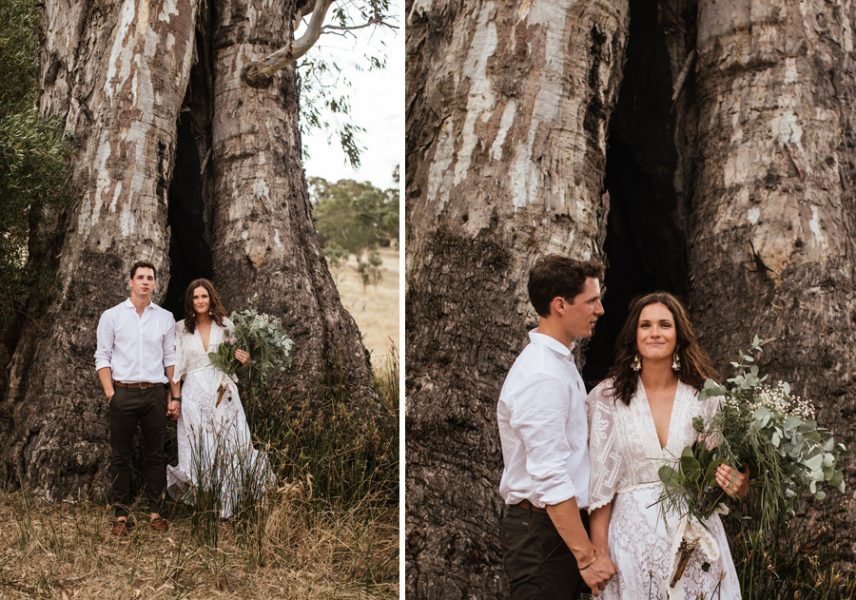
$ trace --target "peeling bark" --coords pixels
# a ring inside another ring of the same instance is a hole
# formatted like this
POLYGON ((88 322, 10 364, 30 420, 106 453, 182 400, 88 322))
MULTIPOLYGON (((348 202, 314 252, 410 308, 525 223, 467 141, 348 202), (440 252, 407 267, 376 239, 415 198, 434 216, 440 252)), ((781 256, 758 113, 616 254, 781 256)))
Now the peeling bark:
POLYGON ((34 490, 56 500, 70 493, 88 493, 103 483, 106 466, 106 410, 93 374, 94 332, 100 312, 121 299, 126 268, 137 258, 151 259, 158 268, 161 280, 168 278, 166 213, 167 209, 166 185, 171 175, 176 120, 190 69, 197 2, 188 0, 164 3, 155 8, 131 0, 115 5, 98 3, 54 2, 45 4, 40 107, 42 114, 63 116, 78 152, 71 183, 79 199, 66 215, 45 224, 67 223, 64 232, 41 231, 60 250, 57 263, 60 286, 56 300, 35 320, 25 323, 6 374, 0 411, 3 431, 2 465, 5 477, 26 476, 34 490))
MULTIPOLYGON (((95 330, 100 312, 126 298, 127 269, 135 259, 149 259, 157 266, 160 291, 167 290, 171 271, 168 217, 180 110, 191 110, 185 152, 200 152, 185 163, 201 170, 184 186, 201 188, 185 208, 205 214, 192 216, 198 235, 210 242, 213 277, 230 309, 245 308, 250 293, 258 291, 257 307, 282 317, 296 343, 294 367, 278 388, 289 401, 315 398, 330 386, 346 384, 355 406, 372 410, 376 399, 367 355, 352 317, 343 309, 319 247, 310 215, 300 153, 298 88, 293 67, 274 77, 270 85, 251 87, 240 79, 242 65, 266 55, 291 38, 293 17, 305 2, 217 2, 174 0, 153 4, 136 0, 118 2, 57 0, 45 4, 39 104, 42 115, 63 117, 76 149, 71 185, 77 202, 62 214, 46 214, 38 234, 43 250, 31 259, 56 266, 61 284, 51 305, 33 310, 24 324, 3 377, 0 393, 0 475, 9 480, 21 474, 36 493, 52 499, 97 493, 105 489, 108 452, 106 409, 94 372, 95 330)), ((192 275, 184 262, 181 277, 192 275)))
POLYGON ((283 385, 292 401, 310 400, 330 384, 347 385, 355 406, 370 409, 376 398, 372 390, 368 357, 352 317, 342 308, 338 292, 326 265, 312 221, 306 183, 301 164, 301 143, 298 120, 299 102, 297 76, 293 65, 274 74, 265 86, 252 86, 242 78, 244 66, 283 46, 292 36, 293 2, 284 12, 280 2, 219 2, 217 8, 218 24, 216 38, 212 167, 214 171, 214 230, 213 257, 216 281, 232 308, 244 307, 253 294, 260 309, 280 315, 295 340, 294 367, 283 385))
MULTIPOLYGON (((524 342, 529 309, 523 284, 534 257, 553 251, 585 258, 606 251, 611 264, 642 265, 623 282, 628 299, 657 285, 688 296, 694 320, 722 372, 755 332, 772 339, 761 366, 775 378, 787 379, 819 407, 818 418, 851 448, 854 442, 856 207, 854 203, 854 22, 853 2, 749 2, 713 0, 665 0, 636 3, 638 22, 657 16, 641 49, 654 62, 622 63, 629 8, 617 3, 555 4, 414 0, 408 4, 407 177, 407 593, 418 598, 506 596, 498 544, 500 452, 494 419, 495 402, 505 373, 524 342), (603 194, 604 169, 607 180, 622 185, 608 233, 625 241, 603 245, 611 198, 603 194), (626 74, 632 80, 611 124, 618 82, 626 74), (604 131, 610 125, 609 158, 626 157, 606 166, 604 131), (628 70, 650 67, 657 77, 628 70), (636 180, 651 187, 635 193, 636 180)), ((846 497, 834 495, 814 513, 838 545, 842 561, 853 555, 853 462, 846 497)))
POLYGON ((496 400, 506 372, 526 340, 527 322, 532 318, 525 291, 525 276, 532 262, 549 251, 586 259, 600 254, 608 203, 603 186, 607 121, 616 96, 625 43, 628 10, 626 2, 449 2, 411 2, 407 7, 407 316, 407 594, 418 598, 505 597, 506 587, 500 566, 498 524, 502 502, 496 490, 502 466, 495 422, 496 400))
MULTIPOLYGON (((699 169, 692 219, 691 247, 692 309, 706 345, 723 368, 736 350, 747 347, 753 332, 774 341, 765 347, 761 366, 773 376, 795 383, 795 391, 818 405, 818 420, 851 447, 856 439, 856 372, 856 327, 856 214, 854 198, 856 75, 853 54, 854 3, 803 2, 751 3, 699 0, 698 39, 698 135, 699 169)), ((834 501, 821 506, 851 558, 854 550, 854 463, 852 455, 847 477, 848 493, 838 507, 834 501)))

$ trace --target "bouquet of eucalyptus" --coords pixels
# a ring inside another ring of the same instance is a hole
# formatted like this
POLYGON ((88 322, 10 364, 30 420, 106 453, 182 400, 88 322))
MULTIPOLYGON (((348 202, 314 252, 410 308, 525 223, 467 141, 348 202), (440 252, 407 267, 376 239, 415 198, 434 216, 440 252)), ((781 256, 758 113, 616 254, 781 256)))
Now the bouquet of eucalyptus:
MULTIPOLYGON (((249 366, 250 377, 263 382, 269 374, 275 371, 284 371, 291 363, 291 354, 294 344, 282 327, 279 318, 258 311, 251 307, 239 312, 233 312, 230 317, 234 327, 225 332, 227 337, 218 347, 216 351, 208 353, 212 364, 226 374, 232 382, 237 382, 237 371, 241 365, 234 357, 236 348, 249 351, 251 362, 249 366)), ((225 387, 221 385, 218 391, 217 405, 221 402, 225 387)))
MULTIPOLYGON (((699 395, 699 401, 719 397, 719 410, 708 424, 698 418, 692 422, 699 435, 696 444, 685 449, 675 465, 663 465, 658 472, 664 487, 661 502, 700 524, 716 512, 727 513, 728 497, 715 481, 716 468, 723 463, 740 468, 749 467, 751 487, 759 495, 756 514, 749 515, 758 521, 760 530, 766 530, 778 520, 793 515, 797 499, 808 493, 818 502, 826 497, 825 486, 843 491, 845 484, 839 453, 845 450, 844 444, 837 444, 814 419, 815 410, 811 403, 792 393, 790 385, 785 382, 768 383, 766 375, 760 375, 756 361, 762 351, 760 339, 755 335, 750 352, 741 352, 740 361, 730 363, 736 372, 724 386, 708 379, 699 395)), ((678 558, 670 586, 674 585, 681 576, 690 556, 698 545, 694 535, 684 535, 678 546, 678 558)))

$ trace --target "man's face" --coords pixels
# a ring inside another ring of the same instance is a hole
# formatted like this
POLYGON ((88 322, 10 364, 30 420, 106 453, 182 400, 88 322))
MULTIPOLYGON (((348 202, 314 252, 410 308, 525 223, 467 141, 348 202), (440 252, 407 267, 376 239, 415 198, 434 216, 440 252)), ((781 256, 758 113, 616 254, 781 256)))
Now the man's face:
POLYGON ((562 321, 566 334, 572 339, 591 337, 597 319, 605 313, 601 301, 601 290, 599 280, 590 276, 585 281, 582 291, 573 298, 571 302, 563 301, 562 321))
POLYGON ((131 296, 140 300, 146 300, 150 299, 155 289, 156 282, 154 273, 151 268, 143 267, 138 267, 133 276, 129 281, 129 287, 131 296))

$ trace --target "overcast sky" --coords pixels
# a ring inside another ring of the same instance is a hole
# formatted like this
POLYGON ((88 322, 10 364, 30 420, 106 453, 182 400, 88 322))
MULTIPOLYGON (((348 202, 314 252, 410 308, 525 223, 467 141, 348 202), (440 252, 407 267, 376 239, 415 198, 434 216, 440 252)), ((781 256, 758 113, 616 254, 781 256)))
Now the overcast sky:
MULTIPOLYGON (((310 155, 305 164, 306 177, 318 176, 332 182, 345 178, 367 181, 380 188, 397 187, 392 180, 393 168, 403 160, 404 144, 404 46, 401 25, 403 20, 399 17, 395 22, 399 29, 372 27, 355 31, 356 38, 324 34, 309 54, 323 53, 325 57, 334 57, 352 84, 348 93, 351 105, 350 120, 366 130, 356 138, 362 149, 360 167, 355 171, 347 162, 336 135, 326 131, 315 130, 303 139, 310 155), (367 65, 366 53, 377 55, 381 41, 386 43, 386 69, 371 71, 358 71, 357 65, 367 65)), ((400 11, 400 1, 393 0, 390 11, 395 15, 400 11)), ((348 119, 343 114, 333 118, 348 119)))

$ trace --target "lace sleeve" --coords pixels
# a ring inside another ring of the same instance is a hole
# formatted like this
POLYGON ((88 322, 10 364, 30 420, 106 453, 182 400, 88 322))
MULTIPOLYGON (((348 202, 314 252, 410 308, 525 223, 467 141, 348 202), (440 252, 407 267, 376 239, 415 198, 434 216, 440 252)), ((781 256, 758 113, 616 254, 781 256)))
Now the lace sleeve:
POLYGON ((617 442, 617 433, 615 425, 615 399, 607 389, 611 388, 611 380, 607 380, 595 387, 589 395, 586 402, 588 415, 590 436, 589 442, 591 466, 590 503, 588 510, 590 512, 611 502, 615 494, 622 466, 621 455, 617 442))

